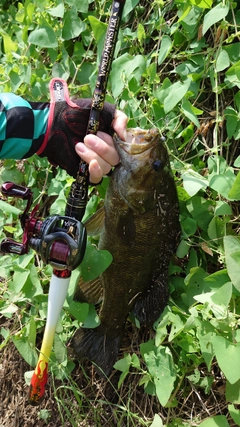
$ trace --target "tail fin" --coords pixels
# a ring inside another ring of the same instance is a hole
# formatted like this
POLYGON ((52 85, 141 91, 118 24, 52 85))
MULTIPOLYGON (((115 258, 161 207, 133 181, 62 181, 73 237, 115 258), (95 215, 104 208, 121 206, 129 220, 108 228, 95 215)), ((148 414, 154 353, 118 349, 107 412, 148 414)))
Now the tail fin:
POLYGON ((76 331, 70 342, 69 346, 72 351, 73 349, 73 356, 78 359, 86 358, 90 360, 96 364, 99 369, 97 370, 101 376, 109 376, 110 373, 117 358, 119 350, 121 340, 121 336, 110 336, 106 334, 102 325, 101 325, 96 328, 92 329, 88 329, 80 328, 76 331))

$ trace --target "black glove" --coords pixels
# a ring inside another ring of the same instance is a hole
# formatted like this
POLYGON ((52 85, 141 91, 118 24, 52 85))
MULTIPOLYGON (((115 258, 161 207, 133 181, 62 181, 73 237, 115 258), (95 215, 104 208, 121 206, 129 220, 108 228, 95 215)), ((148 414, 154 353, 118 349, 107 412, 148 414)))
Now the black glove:
MULTIPOLYGON (((71 176, 76 177, 80 160, 75 151, 75 146, 77 142, 83 142, 86 132, 91 105, 91 99, 78 99, 71 101, 69 97, 67 83, 61 79, 53 79, 50 83, 50 89, 51 97, 50 110, 47 130, 43 144, 37 154, 42 157, 46 156, 53 165, 58 165, 67 171, 71 176)), ((111 124, 113 120, 115 112, 115 106, 108 103, 104 103, 104 107, 100 115, 100 119, 99 130, 112 135, 113 131, 111 124)))

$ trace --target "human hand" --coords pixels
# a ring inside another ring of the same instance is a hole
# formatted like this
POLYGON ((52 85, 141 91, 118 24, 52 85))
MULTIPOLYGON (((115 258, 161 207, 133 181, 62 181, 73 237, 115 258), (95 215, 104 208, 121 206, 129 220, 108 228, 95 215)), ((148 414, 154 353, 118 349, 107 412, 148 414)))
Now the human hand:
POLYGON ((90 153, 88 146, 84 147, 80 144, 83 153, 79 150, 78 155, 75 149, 76 145, 85 139, 92 101, 91 99, 76 99, 72 101, 69 96, 67 83, 61 79, 56 78, 51 80, 50 85, 50 92, 51 98, 49 115, 47 129, 43 142, 37 154, 41 156, 46 156, 51 163, 64 169, 75 178, 79 167, 79 153, 84 161, 90 164, 90 171, 92 182, 97 184, 101 179, 103 174, 107 173, 113 165, 118 163, 118 157, 115 151, 111 136, 114 130, 122 135, 127 119, 124 113, 118 112, 117 117, 114 105, 105 102, 99 118, 99 131, 102 131, 97 136, 89 134, 85 141, 91 146, 90 153))
MULTIPOLYGON (((75 148, 77 153, 83 160, 89 164, 90 182, 96 184, 100 182, 103 176, 110 172, 111 168, 117 165, 119 161, 119 157, 117 152, 114 146, 113 139, 110 135, 104 132, 99 131, 96 135, 89 134, 84 137, 84 142, 80 142, 76 144, 75 148)), ((125 140, 126 132, 126 127, 128 118, 123 112, 116 110, 114 118, 112 123, 112 127, 114 130, 122 140, 125 140)))

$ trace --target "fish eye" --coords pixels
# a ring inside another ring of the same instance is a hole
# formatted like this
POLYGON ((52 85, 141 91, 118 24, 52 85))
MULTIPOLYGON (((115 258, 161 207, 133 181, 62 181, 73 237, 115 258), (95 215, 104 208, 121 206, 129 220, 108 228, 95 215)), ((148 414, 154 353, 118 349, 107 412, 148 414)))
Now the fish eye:
POLYGON ((154 161, 153 165, 152 165, 154 170, 157 172, 163 169, 164 165, 164 163, 160 160, 158 159, 154 161))

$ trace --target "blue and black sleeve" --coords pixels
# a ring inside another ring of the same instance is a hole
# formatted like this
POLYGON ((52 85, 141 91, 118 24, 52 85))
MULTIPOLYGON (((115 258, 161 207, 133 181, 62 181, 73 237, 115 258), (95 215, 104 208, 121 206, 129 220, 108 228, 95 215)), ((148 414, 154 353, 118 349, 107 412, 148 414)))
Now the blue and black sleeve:
POLYGON ((49 103, 28 102, 21 97, 12 93, 0 93, 0 159, 8 159, 6 158, 17 159, 28 158, 37 152, 42 145, 46 132, 49 113, 49 103))

